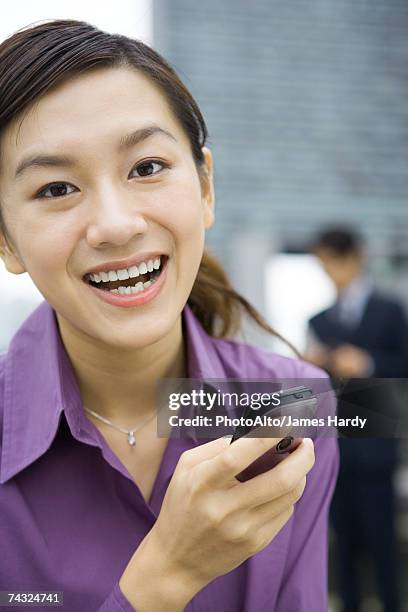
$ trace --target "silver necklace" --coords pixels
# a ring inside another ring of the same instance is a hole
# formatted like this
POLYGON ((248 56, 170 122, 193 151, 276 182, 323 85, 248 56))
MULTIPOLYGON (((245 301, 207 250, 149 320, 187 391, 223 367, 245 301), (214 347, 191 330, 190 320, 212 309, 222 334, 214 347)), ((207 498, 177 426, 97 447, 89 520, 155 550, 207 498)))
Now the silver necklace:
POLYGON ((145 425, 149 422, 156 416, 156 412, 155 412, 143 421, 138 427, 131 429, 126 429, 116 425, 106 418, 98 414, 92 410, 84 406, 84 410, 93 415, 93 416, 106 424, 127 435, 127 439, 130 446, 134 446, 136 444, 136 440, 134 434, 138 431, 145 425))

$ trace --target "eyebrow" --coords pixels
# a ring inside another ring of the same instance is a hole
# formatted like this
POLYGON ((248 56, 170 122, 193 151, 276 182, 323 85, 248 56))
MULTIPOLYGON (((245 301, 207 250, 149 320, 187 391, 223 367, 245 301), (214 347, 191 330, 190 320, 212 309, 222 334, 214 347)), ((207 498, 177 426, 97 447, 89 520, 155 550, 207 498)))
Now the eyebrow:
MULTIPOLYGON (((18 163, 15 173, 15 179, 19 178, 25 172, 29 169, 35 167, 71 167, 77 163, 75 159, 64 155, 35 154, 25 157, 18 163)), ((168 131, 156 125, 150 125, 136 130, 120 139, 118 149, 120 151, 124 151, 136 146, 150 137, 159 134, 166 136, 175 142, 177 142, 176 138, 168 131)))

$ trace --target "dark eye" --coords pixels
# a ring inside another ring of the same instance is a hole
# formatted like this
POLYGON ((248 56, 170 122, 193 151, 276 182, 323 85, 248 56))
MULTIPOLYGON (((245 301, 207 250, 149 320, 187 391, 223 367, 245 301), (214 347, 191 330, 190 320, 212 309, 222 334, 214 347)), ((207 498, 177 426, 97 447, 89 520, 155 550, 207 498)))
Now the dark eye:
POLYGON ((150 176, 159 172, 167 166, 163 163, 156 160, 148 160, 139 164, 132 170, 131 174, 137 172, 139 177, 143 177, 150 176))
POLYGON ((42 198, 46 199, 62 197, 74 192, 76 188, 68 183, 54 183, 49 185, 36 194, 38 198, 42 198))

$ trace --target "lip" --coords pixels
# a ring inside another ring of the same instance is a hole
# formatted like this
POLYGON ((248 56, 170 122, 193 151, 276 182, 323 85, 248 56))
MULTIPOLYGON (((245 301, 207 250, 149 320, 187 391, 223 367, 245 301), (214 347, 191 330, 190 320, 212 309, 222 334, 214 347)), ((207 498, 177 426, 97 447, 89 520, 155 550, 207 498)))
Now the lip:
POLYGON ((167 256, 163 265, 162 264, 161 272, 154 283, 149 287, 141 292, 134 294, 128 295, 114 294, 106 290, 99 289, 86 282, 85 285, 99 298, 108 304, 125 308, 129 308, 146 304, 155 298, 161 290, 166 280, 169 259, 167 256))
POLYGON ((128 268, 132 266, 137 265, 142 262, 146 262, 151 259, 156 259, 164 255, 166 256, 167 254, 160 251, 153 251, 151 252, 145 252, 131 258, 106 262, 89 269, 83 274, 83 278, 84 277, 90 274, 97 273, 103 271, 107 272, 111 270, 118 270, 128 268))

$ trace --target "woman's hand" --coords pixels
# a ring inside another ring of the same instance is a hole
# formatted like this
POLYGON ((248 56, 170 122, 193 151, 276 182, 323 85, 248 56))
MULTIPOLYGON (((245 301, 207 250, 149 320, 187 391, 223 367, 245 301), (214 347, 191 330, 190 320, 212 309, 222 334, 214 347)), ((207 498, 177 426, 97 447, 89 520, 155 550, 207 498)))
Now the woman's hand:
POLYGON ((242 438, 230 445, 230 439, 222 438, 182 453, 166 493, 158 519, 131 559, 120 581, 121 590, 138 611, 173 610, 182 610, 198 591, 215 578, 228 572, 268 545, 291 517, 295 503, 302 495, 306 481, 306 475, 314 464, 313 442, 307 438, 283 461, 272 469, 246 482, 238 482, 234 477, 257 458, 278 443, 280 439, 264 438, 242 438))

